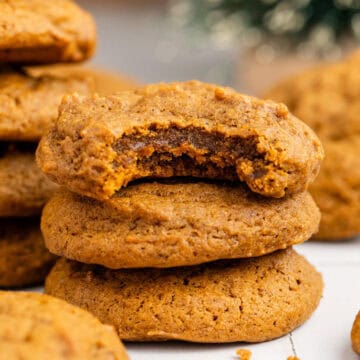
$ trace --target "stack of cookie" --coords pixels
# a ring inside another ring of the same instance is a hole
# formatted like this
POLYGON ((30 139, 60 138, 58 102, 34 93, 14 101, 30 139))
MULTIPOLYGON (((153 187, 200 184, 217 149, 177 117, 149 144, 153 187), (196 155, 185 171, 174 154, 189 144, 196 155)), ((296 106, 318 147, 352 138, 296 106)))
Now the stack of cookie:
POLYGON ((82 61, 90 57, 94 49, 95 31, 94 23, 90 15, 86 13, 70 1, 62 0, 51 1, 41 0, 28 1, 24 0, 0 1, 0 89, 0 247, 0 287, 17 287, 42 282, 55 259, 45 248, 39 226, 39 215, 44 204, 56 188, 37 168, 34 156, 37 143, 47 128, 58 116, 58 107, 64 94, 75 92, 85 95, 93 94, 93 81, 87 76, 80 75, 66 76, 62 74, 52 75, 44 73, 32 73, 36 68, 27 68, 23 65, 35 65, 45 63, 82 61))
POLYGON ((37 151, 37 160, 42 171, 57 183, 63 185, 46 206, 42 216, 42 229, 46 244, 52 253, 62 256, 46 280, 46 292, 93 312, 103 323, 113 324, 122 338, 128 340, 161 340, 176 339, 200 342, 264 341, 284 335, 305 321, 317 307, 322 293, 322 276, 301 256, 291 249, 291 245, 305 241, 317 230, 320 218, 319 211, 306 189, 317 175, 323 154, 320 142, 308 127, 290 114, 285 106, 239 94, 231 89, 194 81, 190 82, 152 85, 106 97, 67 96, 62 103, 58 120, 41 141, 37 151))

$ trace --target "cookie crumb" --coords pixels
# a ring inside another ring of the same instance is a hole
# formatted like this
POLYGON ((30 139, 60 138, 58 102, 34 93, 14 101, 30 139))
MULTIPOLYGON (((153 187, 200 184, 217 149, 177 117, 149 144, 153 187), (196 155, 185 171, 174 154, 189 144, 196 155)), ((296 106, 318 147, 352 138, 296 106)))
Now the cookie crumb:
POLYGON ((251 351, 246 349, 238 349, 237 348, 236 353, 239 357, 240 360, 249 360, 251 359, 251 355, 252 355, 251 351))

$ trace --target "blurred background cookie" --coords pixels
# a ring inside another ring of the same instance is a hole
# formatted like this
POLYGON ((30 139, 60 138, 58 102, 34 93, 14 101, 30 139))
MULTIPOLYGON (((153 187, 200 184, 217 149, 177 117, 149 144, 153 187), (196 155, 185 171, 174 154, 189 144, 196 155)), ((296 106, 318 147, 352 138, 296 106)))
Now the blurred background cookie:
POLYGON ((21 359, 25 360, 42 359, 69 359, 78 360, 82 359, 93 360, 128 360, 125 349, 113 328, 103 324, 89 313, 58 299, 43 294, 19 292, 0 291, 0 341, 1 355, 3 359, 21 359))
POLYGON ((30 1, 24 0, 9 0, 0 2, 0 61, 4 63, 43 63, 66 62, 76 62, 88 59, 94 52, 96 37, 95 24, 90 14, 81 9, 71 0, 34 0, 30 1))
POLYGON ((322 65, 286 80, 264 94, 264 97, 284 102, 294 114, 309 125, 319 136, 324 146, 326 156, 319 176, 309 188, 322 213, 322 219, 319 232, 314 237, 320 240, 338 240, 350 238, 360 233, 360 222, 359 218, 360 208, 360 159, 359 155, 360 143, 360 123, 358 118, 360 110, 360 57, 355 55, 343 61, 329 65, 322 65))
POLYGON ((39 284, 43 282, 48 272, 55 261, 56 257, 50 253, 45 247, 41 232, 39 226, 39 218, 12 218, 0 218, 0 287, 21 287, 39 284))

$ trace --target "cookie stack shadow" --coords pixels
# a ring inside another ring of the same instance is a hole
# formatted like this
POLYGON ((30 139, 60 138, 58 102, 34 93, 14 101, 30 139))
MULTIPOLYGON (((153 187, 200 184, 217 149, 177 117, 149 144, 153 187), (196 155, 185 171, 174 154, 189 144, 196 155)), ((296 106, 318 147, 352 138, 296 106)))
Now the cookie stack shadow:
POLYGON ((44 208, 41 225, 47 247, 53 253, 61 257, 46 279, 46 292, 92 312, 103 322, 114 325, 121 339, 133 341, 179 340, 215 343, 240 341, 255 342, 270 340, 288 333, 308 319, 316 308, 321 298, 323 285, 321 276, 307 260, 295 252, 291 247, 310 238, 318 229, 321 214, 306 188, 317 175, 323 154, 320 142, 311 130, 288 112, 285 106, 239 94, 231 89, 194 81, 184 83, 156 84, 106 97, 68 96, 62 103, 58 120, 41 141, 37 151, 38 164, 45 174, 62 186, 44 208))

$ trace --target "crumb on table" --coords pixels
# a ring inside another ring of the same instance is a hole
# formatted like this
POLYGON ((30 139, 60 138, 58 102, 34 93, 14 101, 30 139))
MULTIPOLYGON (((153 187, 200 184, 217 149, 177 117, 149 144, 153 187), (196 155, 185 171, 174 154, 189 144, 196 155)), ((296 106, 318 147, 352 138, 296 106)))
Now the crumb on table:
POLYGON ((252 354, 250 350, 242 349, 238 349, 237 348, 236 353, 239 357, 240 360, 250 360, 252 354))

